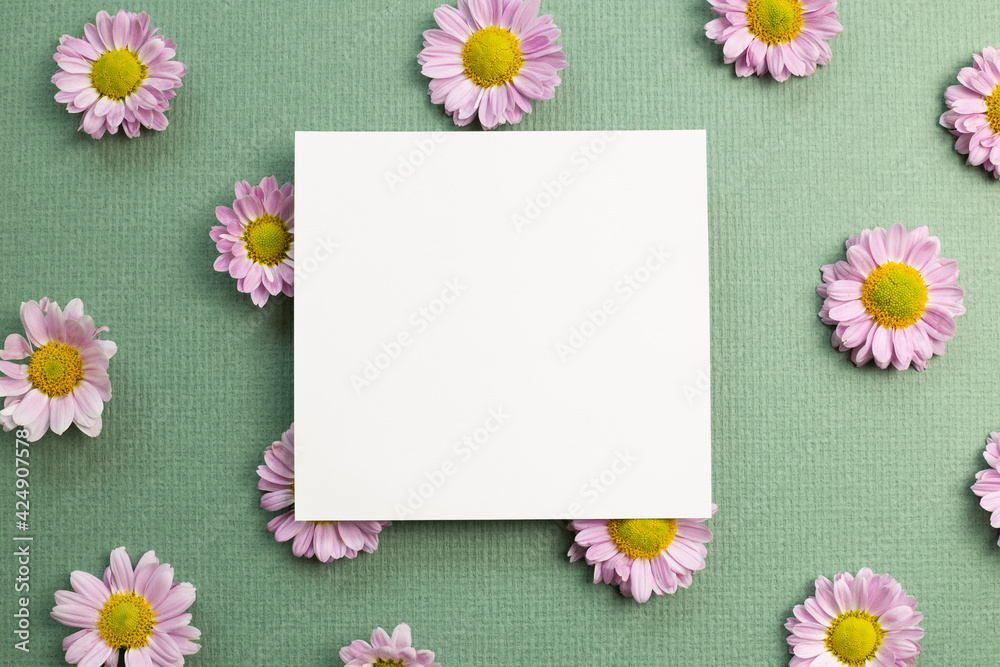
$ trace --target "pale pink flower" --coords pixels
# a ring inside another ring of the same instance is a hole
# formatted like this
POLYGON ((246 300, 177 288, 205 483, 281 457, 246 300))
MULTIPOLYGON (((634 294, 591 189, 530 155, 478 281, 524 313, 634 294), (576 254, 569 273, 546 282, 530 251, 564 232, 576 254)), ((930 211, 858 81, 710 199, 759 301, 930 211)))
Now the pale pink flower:
POLYGON ((808 76, 814 73, 818 65, 826 65, 831 61, 832 53, 827 41, 843 31, 837 15, 837 0, 708 0, 712 7, 712 11, 721 16, 705 25, 706 36, 724 46, 723 52, 725 64, 735 63, 736 75, 744 77, 754 74, 760 76, 769 72, 775 80, 784 81, 792 75, 808 76))
POLYGON ((161 564, 153 551, 146 552, 134 568, 124 547, 119 547, 112 552, 102 580, 86 572, 74 571, 70 576, 72 591, 57 590, 51 616, 62 625, 83 629, 63 639, 66 662, 84 667, 118 667, 120 651, 124 651, 125 667, 179 667, 185 664, 184 656, 198 652, 201 632, 190 624, 193 615, 185 612, 196 599, 196 590, 191 583, 174 582, 174 569, 168 564, 161 564))
POLYGON ((785 626, 791 634, 787 639, 791 651, 790 667, 911 667, 915 664, 924 632, 918 625, 924 616, 916 608, 916 601, 889 575, 875 575, 869 568, 863 568, 855 577, 848 573, 836 574, 833 582, 821 575, 816 581, 816 594, 795 607, 785 626))
POLYGON ((360 551, 372 553, 377 549, 381 530, 392 523, 385 521, 297 521, 294 516, 294 422, 281 438, 267 447, 264 454, 265 464, 258 467, 258 488, 266 492, 261 499, 261 506, 268 511, 278 511, 288 508, 293 508, 271 520, 267 526, 279 543, 292 539, 292 551, 296 556, 309 558, 314 556, 323 563, 342 558, 355 558, 360 551))
POLYGON ((847 260, 821 267, 823 282, 815 290, 825 299, 819 315, 823 322, 836 327, 832 336, 832 345, 842 352, 852 350, 852 359, 857 366, 863 366, 873 359, 880 368, 887 368, 890 363, 901 371, 911 366, 922 372, 933 354, 944 355, 946 342, 954 337, 956 329, 954 318, 964 313, 964 291, 956 283, 959 273, 956 261, 940 257, 940 242, 924 225, 909 232, 897 222, 887 230, 882 228, 866 229, 846 241, 847 260))
POLYGON ((220 253, 213 266, 218 272, 227 272, 236 279, 238 291, 251 294, 252 302, 262 308, 270 297, 282 292, 287 296, 293 296, 294 271, 294 200, 292 183, 286 183, 279 189, 274 176, 262 179, 259 185, 253 187, 245 180, 235 184, 235 198, 232 208, 221 206, 216 207, 216 217, 223 225, 211 227, 210 235, 220 253))
POLYGON ((980 166, 1000 180, 1000 51, 988 46, 982 52, 973 55, 974 66, 962 68, 958 75, 959 84, 948 87, 945 95, 949 110, 940 117, 940 124, 957 137, 956 149, 960 154, 967 155, 967 165, 980 166))
POLYGON ((0 423, 7 432, 19 426, 28 429, 28 441, 37 441, 49 430, 62 435, 72 423, 91 438, 101 433, 104 403, 112 398, 112 390, 108 373, 109 359, 117 352, 117 346, 113 341, 99 339, 100 334, 110 330, 105 326, 96 329, 92 318, 84 314, 83 302, 74 298, 63 311, 56 302, 43 298, 41 302, 31 301, 21 304, 20 317, 28 339, 16 334, 9 334, 0 355, 0 395, 5 396, 4 407, 0 412, 0 423), (20 364, 13 362, 25 359, 28 363, 20 364))
POLYGON ((431 78, 429 93, 434 104, 444 104, 445 112, 460 126, 469 125, 477 116, 485 129, 492 129, 503 124, 520 122, 524 113, 532 113, 532 101, 550 100, 561 80, 557 72, 568 66, 561 46, 555 43, 561 32, 553 23, 551 15, 538 16, 540 0, 458 0, 457 8, 445 4, 434 11, 434 17, 440 29, 425 30, 423 48, 418 57, 424 75, 431 78))
POLYGON ((442 667, 439 663, 434 662, 434 653, 427 650, 417 650, 412 647, 411 628, 405 623, 401 623, 394 630, 391 637, 380 626, 372 632, 371 643, 361 640, 355 640, 348 646, 341 649, 340 656, 346 667, 370 667, 374 665, 383 665, 387 667, 442 667))
MULTIPOLYGON (((705 568, 706 545, 712 538, 712 532, 702 524, 707 519, 617 519, 613 520, 575 520, 568 526, 577 533, 568 554, 572 563, 582 558, 594 568, 594 582, 619 586, 621 593, 640 602, 648 601, 652 593, 660 595, 675 593, 678 587, 687 588, 691 585, 693 573, 705 568)), ((712 516, 718 508, 713 504, 712 516)))
POLYGON ((164 114, 186 71, 185 64, 172 60, 176 53, 176 44, 171 40, 155 34, 160 28, 149 28, 149 16, 144 12, 138 14, 121 10, 113 18, 104 10, 97 14, 96 23, 84 26, 84 39, 63 35, 54 57, 60 68, 51 80, 60 90, 54 97, 57 102, 66 103, 69 113, 83 113, 79 128, 98 140, 107 132, 115 134, 121 126, 129 138, 138 137, 141 127, 162 131, 169 124, 164 114))
POLYGON ((1000 433, 993 432, 988 439, 984 457, 989 466, 987 469, 977 472, 976 481, 972 487, 973 492, 981 498, 981 507, 991 513, 991 525, 995 528, 1000 528, 1000 433))

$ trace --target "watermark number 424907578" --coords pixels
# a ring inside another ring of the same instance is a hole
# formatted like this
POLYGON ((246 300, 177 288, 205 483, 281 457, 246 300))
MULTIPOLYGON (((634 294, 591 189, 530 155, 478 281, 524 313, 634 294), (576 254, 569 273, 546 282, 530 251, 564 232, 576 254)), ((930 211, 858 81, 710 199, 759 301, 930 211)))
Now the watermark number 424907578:
POLYGON ((13 590, 18 595, 16 609, 13 616, 14 624, 15 648, 25 652, 29 652, 30 632, 30 599, 27 594, 30 590, 30 565, 32 536, 26 534, 29 529, 30 504, 29 500, 30 452, 27 429, 16 430, 15 463, 15 476, 14 525, 15 529, 13 555, 15 559, 13 590))

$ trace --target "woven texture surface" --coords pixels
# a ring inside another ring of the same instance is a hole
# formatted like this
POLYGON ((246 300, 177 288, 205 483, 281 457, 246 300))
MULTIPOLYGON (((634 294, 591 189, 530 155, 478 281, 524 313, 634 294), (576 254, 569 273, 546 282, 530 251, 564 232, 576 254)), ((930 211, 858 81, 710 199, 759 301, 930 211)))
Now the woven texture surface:
MULTIPOLYGON (((976 51, 996 41, 1000 7, 970 0, 897 6, 884 0, 846 3, 832 64, 805 81, 738 80, 701 29, 712 16, 706 1, 543 2, 556 17, 570 64, 554 101, 539 104, 518 130, 708 129, 715 500, 719 506, 706 570, 695 576, 693 588, 641 606, 591 581, 587 566, 567 563, 570 535, 556 522, 398 524, 386 530, 377 554, 327 565, 295 558, 266 531, 254 474, 264 449, 292 422, 292 304, 281 297, 259 310, 212 266, 214 206, 231 203, 234 180, 293 177, 293 130, 449 130, 450 122, 429 100, 415 58, 438 1, 157 2, 142 5, 179 45, 178 59, 190 67, 163 133, 92 141, 52 97, 53 52, 61 33, 79 35, 101 6, 71 1, 7 6, 0 50, 0 136, 4 149, 0 335, 18 331, 17 304, 30 298, 80 299, 121 349, 110 365, 114 391, 101 437, 49 436, 31 449, 31 653, 13 650, 14 434, 0 434, 5 454, 0 479, 7 515, 0 518, 0 611, 6 619, 0 664, 61 664, 60 641, 69 631, 48 618, 54 590, 67 587, 72 569, 101 572, 113 547, 155 551, 198 589, 194 623, 205 635, 192 665, 334 665, 338 649, 379 625, 412 624, 416 642, 448 665, 786 665, 784 619, 811 590, 814 577, 867 567, 894 575, 917 599, 927 631, 920 666, 989 665, 1000 650, 1000 548, 970 487, 989 431, 1000 428, 995 384, 1000 368, 996 185, 983 171, 965 167, 938 123, 945 88, 976 51), (842 257, 844 240, 863 227, 927 224, 960 266, 968 314, 958 320, 958 336, 924 374, 856 369, 829 345, 830 330, 817 319, 819 266, 842 257)), ((371 493, 381 493, 377 471, 343 471, 370 477, 371 493)))

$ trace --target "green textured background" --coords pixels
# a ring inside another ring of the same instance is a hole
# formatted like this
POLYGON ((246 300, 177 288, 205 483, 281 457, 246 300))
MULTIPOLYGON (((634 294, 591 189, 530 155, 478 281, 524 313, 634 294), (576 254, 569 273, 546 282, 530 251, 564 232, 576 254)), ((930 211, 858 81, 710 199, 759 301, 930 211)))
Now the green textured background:
MULTIPOLYGON (((544 0, 543 9, 555 15, 571 65, 553 101, 539 104, 519 130, 707 129, 709 141, 714 498, 719 506, 706 568, 688 590, 641 606, 590 580, 589 567, 566 561, 571 536, 556 522, 400 523, 385 531, 378 553, 328 565, 295 558, 266 531, 254 474, 264 449, 292 420, 292 306, 281 297, 259 310, 212 266, 214 206, 231 203, 235 179, 293 178, 293 130, 449 130, 451 122, 429 100, 415 58, 438 1, 146 2, 141 6, 179 44, 178 59, 190 67, 162 132, 92 141, 53 98, 54 48, 63 32, 78 36, 102 5, 79 2, 16 3, 3 0, 0 101, 4 210, 0 219, 0 335, 19 330, 18 303, 47 295, 64 304, 77 296, 120 348, 110 367, 114 390, 100 438, 49 435, 31 449, 31 653, 13 650, 13 433, 0 434, 0 555, 0 664, 59 665, 64 629, 49 618, 53 591, 67 587, 70 570, 103 571, 110 549, 125 544, 134 558, 152 548, 198 589, 194 623, 205 634, 191 665, 337 665, 337 649, 377 627, 410 622, 418 646, 435 650, 443 665, 786 665, 784 619, 811 590, 814 577, 868 566, 893 575, 917 598, 926 631, 920 666, 994 665, 1000 646, 1000 550, 987 516, 969 490, 989 431, 1000 428, 996 381, 1000 367, 997 182, 963 162, 938 124, 945 88, 981 47, 999 42, 1000 6, 970 0, 936 3, 849 2, 841 10, 845 32, 833 41, 834 61, 808 80, 738 80, 702 28, 713 16, 704 0, 591 2, 544 0), (961 267, 968 309, 947 352, 924 373, 856 369, 829 345, 830 330, 817 319, 819 267, 842 256, 844 239, 864 227, 896 223, 927 224, 961 267)), ((377 472, 371 474, 371 493, 381 493, 377 472)))

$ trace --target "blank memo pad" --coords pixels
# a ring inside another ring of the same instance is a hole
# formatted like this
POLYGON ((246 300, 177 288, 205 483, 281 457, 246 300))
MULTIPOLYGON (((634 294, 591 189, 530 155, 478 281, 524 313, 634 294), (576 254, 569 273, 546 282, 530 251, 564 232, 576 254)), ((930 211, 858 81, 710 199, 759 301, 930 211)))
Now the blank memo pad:
POLYGON ((605 132, 452 132, 442 133, 364 133, 300 132, 296 133, 295 344, 296 515, 299 520, 386 520, 710 517, 709 311, 705 133, 701 131, 605 132))

